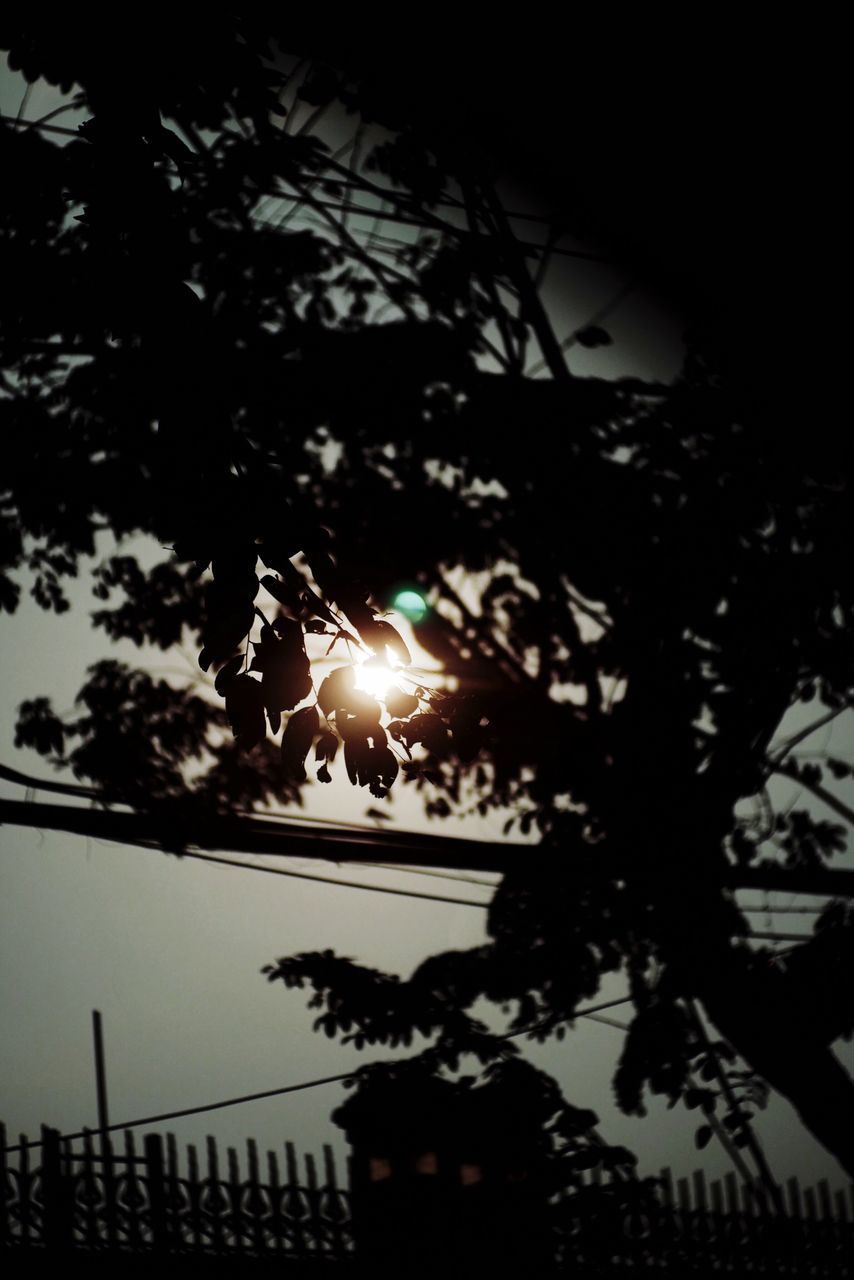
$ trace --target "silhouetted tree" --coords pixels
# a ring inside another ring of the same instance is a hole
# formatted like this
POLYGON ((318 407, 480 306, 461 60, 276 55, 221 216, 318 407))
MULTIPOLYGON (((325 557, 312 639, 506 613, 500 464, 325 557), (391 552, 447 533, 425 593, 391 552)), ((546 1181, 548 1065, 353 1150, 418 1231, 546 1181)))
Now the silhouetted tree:
MULTIPOLYGON (((802 807, 774 814, 767 786, 784 774, 848 822, 853 814, 832 786, 851 772, 842 759, 804 765, 773 735, 792 704, 818 702, 826 720, 851 707, 850 576, 842 570, 851 521, 845 460, 825 422, 809 420, 795 441, 779 430, 780 403, 715 327, 689 334, 683 370, 670 386, 573 376, 537 288, 536 265, 554 246, 521 243, 499 198, 502 167, 514 150, 513 129, 478 102, 479 80, 425 103, 421 80, 347 62, 282 59, 273 28, 251 19, 208 21, 203 31, 140 29, 134 56, 103 56, 74 17, 42 32, 33 22, 5 20, 11 65, 82 96, 90 117, 63 146, 46 130, 4 122, 0 135, 6 190, 2 247, 3 607, 15 610, 23 568, 42 607, 65 610, 64 583, 102 534, 153 537, 167 552, 153 569, 120 545, 95 569, 96 623, 108 636, 169 648, 190 630, 221 701, 108 659, 91 667, 76 720, 60 720, 44 698, 22 705, 16 739, 96 786, 100 800, 158 816, 167 846, 188 844, 213 815, 297 799, 309 755, 324 782, 340 745, 349 779, 380 799, 403 781, 425 792, 429 812, 512 810, 506 829, 540 833, 505 877, 490 908, 487 946, 429 959, 406 983, 321 952, 278 961, 268 976, 313 986, 323 1028, 360 1046, 409 1043, 417 1031, 435 1038, 421 1065, 452 1070, 469 1054, 500 1064, 517 1050, 466 1012, 481 996, 516 1009, 509 1030, 560 1035, 607 972, 626 971, 636 1009, 615 1083, 621 1107, 639 1112, 645 1087, 701 1108, 759 1160, 735 1055, 794 1104, 807 1127, 854 1173, 854 1087, 829 1045, 854 1027, 850 913, 837 903, 819 917, 814 938, 781 963, 754 947, 730 886, 739 873, 782 877, 821 867, 844 844, 842 827, 802 807), (385 611, 402 583, 416 587, 433 605, 414 632, 457 682, 429 689, 385 611), (301 103, 350 121, 350 149, 370 153, 345 167, 310 128, 282 129, 294 84, 301 103), (352 230, 360 197, 420 232, 394 249, 352 230), (401 679, 384 701, 355 687, 353 650, 396 664, 401 679), (285 192, 321 230, 264 220, 264 200, 285 192), (313 691, 311 662, 333 649, 343 664, 313 691), (457 568, 471 575, 466 593, 451 585, 457 568), (698 1007, 723 1039, 708 1040, 698 1007)), ((609 341, 599 321, 572 336, 583 347, 609 341)))

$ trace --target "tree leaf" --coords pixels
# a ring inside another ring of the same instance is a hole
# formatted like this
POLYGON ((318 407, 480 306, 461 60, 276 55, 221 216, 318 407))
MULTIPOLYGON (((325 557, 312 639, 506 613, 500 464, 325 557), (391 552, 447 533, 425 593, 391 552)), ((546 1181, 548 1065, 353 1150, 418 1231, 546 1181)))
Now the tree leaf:
POLYGON ((698 1149, 704 1149, 710 1141, 713 1135, 712 1127, 707 1125, 702 1125, 696 1130, 695 1137, 695 1144, 698 1149))
POLYGON ((309 587, 305 586, 303 590, 302 599, 304 606, 318 617, 338 628, 338 621, 333 613, 321 598, 309 587))
POLYGON ((575 340, 582 346, 589 349, 610 345, 612 344, 612 339, 609 333, 599 326, 589 326, 577 331, 574 335, 575 340))
POLYGON ((238 674, 245 661, 245 657, 242 653, 232 658, 221 668, 216 677, 215 682, 215 690, 219 695, 224 697, 228 685, 234 677, 238 674))
POLYGON ((283 773, 288 780, 300 783, 305 781, 306 775, 304 766, 306 757, 311 747, 313 740, 319 729, 319 718, 317 708, 313 706, 297 710, 288 718, 281 744, 281 757, 283 773))
POLYGON ((322 682, 318 695, 318 702, 323 713, 328 716, 332 714, 337 707, 346 707, 355 690, 355 670, 351 665, 337 668, 322 682))
POLYGON ((333 762, 339 746, 339 739, 336 733, 328 730, 319 734, 315 748, 315 758, 317 761, 324 760, 330 763, 333 762))
POLYGON ((397 660, 404 666, 409 666, 412 660, 410 653, 403 639, 392 625, 382 620, 373 619, 369 622, 359 626, 359 630, 368 645, 377 652, 385 646, 397 660))
POLYGON ((249 750, 265 739, 266 733, 264 711, 264 702, 261 684, 246 673, 236 677, 228 684, 225 696, 226 708, 233 734, 237 741, 238 746, 245 750, 249 750))
POLYGON ((419 703, 417 698, 398 689, 393 688, 384 699, 389 713, 396 718, 404 719, 418 710, 419 703))
POLYGON ((260 581, 260 585, 275 599, 297 616, 301 610, 301 602, 299 594, 289 585, 270 575, 264 575, 260 581))

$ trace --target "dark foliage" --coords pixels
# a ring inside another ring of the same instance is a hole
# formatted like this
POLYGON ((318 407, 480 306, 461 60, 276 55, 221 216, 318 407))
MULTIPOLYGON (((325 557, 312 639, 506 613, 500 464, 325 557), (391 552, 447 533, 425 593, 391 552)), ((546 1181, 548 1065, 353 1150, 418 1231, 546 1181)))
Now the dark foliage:
MULTIPOLYGON (((541 836, 494 896, 485 948, 431 959, 406 983, 322 953, 281 960, 268 976, 314 986, 319 1028, 360 1045, 409 1044, 416 1033, 436 1038, 420 1058, 433 1072, 458 1068, 467 1054, 509 1070, 514 1048, 467 1012, 481 997, 516 1009, 511 1032, 561 1033, 607 973, 627 972, 636 1009, 615 1085, 621 1106, 638 1110, 647 1087, 710 1113, 708 1071, 739 1142, 751 1142, 739 1097, 762 1079, 788 1096, 812 1131, 853 1170, 854 1088, 827 1046, 851 1028, 850 915, 829 909, 814 939, 782 964, 746 943, 747 923, 721 880, 728 867, 819 867, 843 844, 839 826, 804 809, 774 816, 766 787, 782 773, 848 821, 850 812, 831 787, 849 773, 844 760, 804 766, 771 742, 785 712, 800 699, 830 717, 851 706, 851 509, 846 458, 824 419, 806 420, 796 440, 780 429, 779 405, 720 328, 693 326, 681 372, 670 386, 571 375, 536 287, 532 256, 508 223, 495 180, 513 155, 511 129, 477 105, 478 86, 427 107, 395 77, 339 59, 298 74, 257 19, 220 19, 143 42, 135 55, 103 58, 76 19, 44 33, 28 19, 4 21, 11 65, 79 91, 91 117, 64 146, 34 128, 0 127, 5 183, 0 418, 6 443, 0 529, 0 607, 15 610, 25 569, 39 605, 62 612, 64 585, 102 533, 155 538, 166 554, 152 571, 121 550, 95 570, 96 622, 109 636, 169 648, 188 630, 213 687, 197 695, 108 661, 95 665, 79 696, 83 715, 64 723, 43 698, 22 706, 17 740, 98 784, 106 802, 180 807, 190 840, 192 805, 228 810, 296 798, 309 761, 323 783, 335 768, 379 800, 404 783, 424 791, 428 812, 511 810, 506 830, 541 836), (303 103, 383 128, 362 169, 346 170, 312 132, 280 129, 290 75, 303 103), (399 218, 423 229, 390 258, 349 229, 347 203, 377 182, 399 218), (387 610, 401 582, 415 586, 433 605, 413 631, 456 681, 454 688, 424 685, 387 610), (742 1092, 704 1036, 693 1002, 749 1065, 742 1092), (287 193, 324 231, 274 225, 258 212, 273 193, 287 193), (380 700, 356 686, 354 657, 392 666, 398 683, 380 700), (343 664, 312 688, 314 646, 343 664), (442 216, 451 189, 466 217, 464 226, 442 216), (455 569, 468 571, 477 600, 452 588, 455 569), (526 377, 529 345, 549 376, 526 377)), ((610 333, 595 321, 572 335, 582 349, 608 346, 610 333)))

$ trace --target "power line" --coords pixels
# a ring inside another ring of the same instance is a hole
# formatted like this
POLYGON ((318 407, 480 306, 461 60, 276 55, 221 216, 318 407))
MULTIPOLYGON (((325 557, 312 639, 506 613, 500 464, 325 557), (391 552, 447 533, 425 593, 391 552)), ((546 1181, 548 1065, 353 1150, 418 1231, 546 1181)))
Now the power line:
MULTIPOLYGON (((240 869, 377 893, 464 906, 488 910, 491 903, 392 887, 323 876, 277 867, 272 867, 221 857, 217 855, 182 849, 179 856, 198 861, 240 869)), ((749 938, 778 941, 807 941, 810 935, 762 931, 750 931, 749 938)), ((162 851, 157 842, 141 841, 129 842, 139 847, 162 851)), ((17 803, 0 801, 0 824, 2 824, 4 805, 17 803)), ((95 833, 96 838, 111 838, 112 832, 95 833)), ((363 864, 358 865, 380 866, 382 864, 363 864)), ((394 869, 406 871, 406 867, 394 869)), ((37 823, 28 825, 42 825, 37 823)))
POLYGON ((343 887, 440 902, 448 904, 488 908, 489 903, 480 903, 470 900, 378 885, 374 885, 331 877, 327 877, 275 867, 269 867, 251 863, 246 863, 217 856, 187 851, 182 856, 187 858, 242 869, 246 869, 276 875, 296 878, 343 887))
MULTIPOLYGON (((448 896, 371 884, 295 871, 279 867, 270 867, 193 851, 184 851, 181 856, 190 859, 243 870, 247 870, 371 892, 465 906, 488 910, 491 904, 448 896)), ((752 931, 747 937, 779 941, 806 941, 811 935, 752 931)), ((378 867, 382 864, 364 864, 378 867)), ((399 868, 404 872, 408 868, 399 868)))
MULTIPOLYGON (((485 888, 495 889, 500 882, 461 874, 451 874, 446 871, 379 862, 366 862, 359 865, 405 874, 426 876, 456 882, 481 886, 485 888)), ((813 906, 784 906, 756 904, 739 905, 738 909, 744 913, 763 914, 795 913, 804 914, 819 914, 826 908, 813 906)))
POLYGON ((752 931, 747 938, 755 938, 764 940, 783 941, 791 941, 804 942, 809 941, 812 935, 806 934, 800 934, 756 931, 752 931))
MULTIPOLYGON (((306 880, 368 891, 478 908, 487 910, 491 904, 427 893, 334 878, 241 862, 199 853, 187 852, 182 856, 217 864, 306 880)), ((746 936, 764 940, 787 941, 808 941, 811 935, 762 931, 752 931, 746 936)))
MULTIPOLYGON (((61 1141, 72 1141, 94 1133, 104 1133, 133 1128, 211 1111, 275 1096, 294 1092, 349 1079, 355 1073, 349 1072, 341 1074, 274 1089, 228 1099, 213 1103, 145 1117, 125 1122, 111 1124, 103 1130, 85 1129, 73 1133, 60 1135, 61 1141)), ((5 1151, 18 1151, 24 1148, 37 1148, 43 1145, 40 1140, 5 1147, 5 1151)))
POLYGON ((825 909, 822 907, 800 906, 764 906, 753 905, 749 906, 739 906, 739 910, 745 913, 773 915, 774 914, 789 913, 819 914, 825 909))
MULTIPOLYGON (((250 812, 231 815, 211 814, 200 820, 192 845, 204 849, 222 849, 234 853, 281 857, 307 857, 335 863, 373 863, 379 852, 399 869, 443 868, 504 874, 524 855, 526 863, 539 864, 555 852, 537 845, 437 836, 425 833, 384 831, 371 827, 295 820, 250 812), (375 858, 364 857, 369 847, 375 858)), ((0 777, 27 788, 52 791, 90 801, 89 807, 0 799, 0 823, 62 831, 188 856, 187 850, 174 847, 168 813, 123 810, 93 805, 106 803, 97 789, 39 779, 0 764, 0 777)), ((764 865, 758 868, 726 868, 721 875, 722 888, 854 899, 854 870, 822 868, 805 872, 764 865)), ((615 865, 614 876, 626 874, 615 865)))
MULTIPOLYGON (((185 1117, 312 1088, 351 1079, 356 1075, 356 1070, 251 1094, 238 1096, 212 1103, 144 1117, 130 1121, 111 1124, 100 1130, 85 1129, 72 1133, 60 1135, 60 1141, 72 1141, 91 1134, 113 1132, 185 1117)), ((632 997, 625 997, 597 1004, 585 1010, 577 1010, 573 1017, 592 1017, 600 1011, 630 1002, 632 997)), ((41 1147, 43 1143, 39 1139, 5 1147, 6 1153, 41 1147)), ((507 1034, 506 1038, 512 1038, 537 1029, 529 1026, 507 1034)))
POLYGON ((366 862, 359 865, 405 874, 425 876, 442 879, 452 882, 466 883, 493 889, 497 887, 499 881, 487 880, 462 874, 451 874, 446 871, 425 868, 405 866, 392 863, 372 862, 366 862))

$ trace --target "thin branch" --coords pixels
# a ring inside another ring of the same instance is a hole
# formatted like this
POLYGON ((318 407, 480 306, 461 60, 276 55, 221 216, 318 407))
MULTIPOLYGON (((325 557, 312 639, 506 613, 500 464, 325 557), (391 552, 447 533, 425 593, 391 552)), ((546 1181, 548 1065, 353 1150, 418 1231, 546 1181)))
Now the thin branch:
POLYGON ((329 103, 321 103, 316 108, 296 130, 293 136, 298 137, 302 136, 310 131, 323 117, 329 109, 329 103))
POLYGON ((381 267, 377 264, 343 225, 338 221, 318 202, 314 199, 307 188, 303 188, 293 179, 288 179, 288 184, 294 187, 303 202, 320 214, 358 261, 373 275, 389 298, 408 318, 414 318, 411 307, 404 301, 396 299, 390 283, 390 278, 398 281, 408 290, 412 288, 412 281, 402 273, 393 268, 381 267))
POLYGON ((844 712, 850 709, 847 704, 840 708, 832 709, 808 726, 786 739, 781 750, 772 757, 772 765, 776 768, 789 752, 800 743, 844 712))
MULTIPOLYGON (((624 284, 609 301, 583 323, 575 327, 570 334, 560 342, 560 351, 565 354, 578 340, 578 334, 591 327, 599 325, 606 319, 635 287, 634 282, 630 281, 624 284)), ((526 370, 526 376, 531 377, 546 368, 546 360, 540 360, 526 370)))
POLYGON ((561 581, 573 605, 607 631, 614 626, 613 621, 607 613, 601 613, 586 603, 570 584, 563 580, 561 581))
POLYGON ((497 639, 483 617, 475 616, 443 574, 436 586, 462 614, 465 628, 475 632, 475 639, 483 657, 489 660, 496 658, 503 670, 505 664, 509 664, 510 670, 506 672, 514 683, 531 683, 531 678, 520 663, 516 655, 497 639))
MULTIPOLYGON (((705 1027, 693 1000, 689 996, 685 1002, 697 1032, 712 1063, 719 1083, 731 1112, 739 1114, 741 1109, 732 1089, 731 1083, 721 1065, 718 1054, 708 1037, 705 1027)), ((770 1195, 779 1215, 784 1216, 785 1210, 779 1188, 774 1179, 762 1148, 749 1121, 745 1119, 742 1123, 742 1132, 746 1135, 748 1148, 756 1164, 761 1181, 770 1195)))
POLYGON ((543 284, 552 255, 555 251, 559 240, 563 233, 558 223, 550 227, 548 236, 546 241, 542 246, 537 268, 534 277, 534 287, 539 291, 543 284))
POLYGON ((849 807, 819 784, 808 781, 793 766, 778 763, 772 766, 772 771, 796 781, 799 785, 809 791, 817 798, 851 825, 854 825, 854 811, 849 807))
POLYGON ((40 790, 73 797, 95 801, 99 800, 99 793, 95 788, 60 782, 48 779, 39 779, 18 771, 0 763, 0 779, 22 786, 30 790, 40 790))
POLYGON ((28 82, 25 89, 20 102, 15 122, 16 124, 20 124, 22 121, 23 114, 29 101, 33 87, 33 82, 28 82))
MULTIPOLYGON (((365 123, 361 121, 357 129, 354 138, 350 158, 350 169, 354 176, 358 177, 358 168, 361 157, 361 151, 362 141, 366 127, 365 123)), ((352 187, 348 185, 345 189, 344 204, 342 210, 342 225, 346 226, 352 200, 352 187)))
MULTIPOLYGON (((494 275, 487 270, 483 272, 478 271, 478 277, 489 295, 494 311, 494 316, 504 347, 510 371, 518 375, 521 371, 521 365, 517 351, 513 343, 507 321, 507 315, 498 296, 494 275)), ((482 237, 478 227, 478 213, 474 192, 466 185, 464 192, 466 203, 466 213, 470 234, 477 239, 482 237)))
POLYGON ((561 351, 550 320, 540 297, 529 275, 524 256, 498 196, 492 189, 485 192, 487 202, 503 244, 507 249, 510 274, 519 292, 523 318, 527 320, 537 339, 546 364, 554 379, 565 383, 569 381, 571 376, 561 351))

